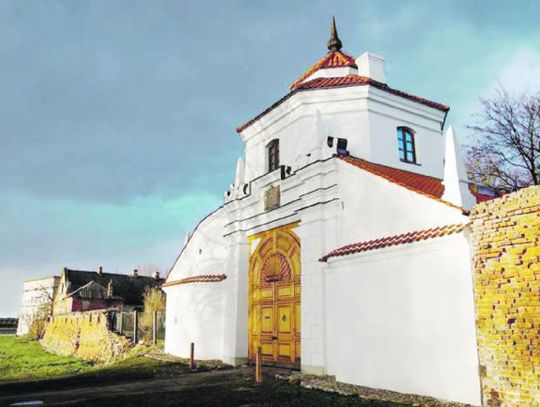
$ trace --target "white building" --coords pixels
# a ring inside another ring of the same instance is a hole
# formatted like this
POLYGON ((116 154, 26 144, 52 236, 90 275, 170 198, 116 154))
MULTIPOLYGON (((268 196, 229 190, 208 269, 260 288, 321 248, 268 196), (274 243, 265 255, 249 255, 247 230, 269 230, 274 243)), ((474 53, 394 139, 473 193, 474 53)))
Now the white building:
POLYGON ((19 317, 17 331, 17 335, 24 335, 28 333, 31 324, 35 317, 41 314, 47 314, 52 311, 52 307, 54 294, 59 282, 58 275, 30 280, 25 281, 23 287, 23 293, 19 308, 19 317))
POLYGON ((444 129, 449 107, 391 88, 386 81, 383 58, 368 52, 356 59, 344 53, 333 22, 327 54, 291 85, 291 92, 237 130, 245 145, 245 155, 238 162, 235 180, 225 195, 225 203, 198 224, 174 265, 164 287, 167 294, 166 352, 186 358, 193 341, 198 359, 220 359, 236 365, 254 357, 259 346, 265 362, 296 366, 307 373, 336 375, 337 381, 476 404, 481 403, 475 330, 473 292, 466 211, 476 202, 466 182, 458 144, 451 127, 444 129))

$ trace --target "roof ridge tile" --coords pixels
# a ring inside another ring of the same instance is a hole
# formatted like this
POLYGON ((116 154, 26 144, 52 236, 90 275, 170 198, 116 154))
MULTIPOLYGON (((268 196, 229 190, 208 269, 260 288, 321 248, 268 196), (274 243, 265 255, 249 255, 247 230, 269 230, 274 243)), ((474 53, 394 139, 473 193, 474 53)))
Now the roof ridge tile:
POLYGON ((329 258, 341 256, 393 246, 427 240, 433 238, 441 237, 461 232, 471 223, 463 223, 459 224, 442 225, 426 229, 398 234, 381 238, 349 244, 333 250, 318 260, 325 263, 329 258))

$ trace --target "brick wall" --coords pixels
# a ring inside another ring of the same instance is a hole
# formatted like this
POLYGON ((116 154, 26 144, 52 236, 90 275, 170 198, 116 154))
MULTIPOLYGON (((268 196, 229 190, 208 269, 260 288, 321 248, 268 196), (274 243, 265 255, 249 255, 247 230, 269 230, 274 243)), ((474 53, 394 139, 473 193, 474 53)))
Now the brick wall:
POLYGON ((124 337, 111 332, 109 328, 108 317, 106 312, 96 312, 73 313, 64 315, 53 316, 47 324, 45 334, 41 342, 43 347, 50 352, 62 355, 72 355, 88 361, 99 362, 108 362, 112 360, 116 357, 121 356, 127 352, 130 346, 129 341, 124 337))
POLYGON ((540 187, 531 187, 475 206, 471 214, 476 317, 480 370, 484 404, 489 405, 519 406, 540 405, 540 187))

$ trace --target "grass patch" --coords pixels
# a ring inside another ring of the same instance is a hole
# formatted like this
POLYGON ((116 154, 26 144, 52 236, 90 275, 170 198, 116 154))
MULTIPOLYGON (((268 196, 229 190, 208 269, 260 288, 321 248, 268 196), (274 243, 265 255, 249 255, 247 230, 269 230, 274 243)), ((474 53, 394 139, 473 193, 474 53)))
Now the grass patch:
POLYGON ((93 368, 89 363, 73 357, 53 355, 45 351, 38 342, 27 339, 23 337, 11 336, 0 336, 0 383, 5 382, 49 379, 55 377, 77 374, 89 371, 93 368))
POLYGON ((132 349, 127 355, 108 364, 92 364, 83 360, 69 356, 60 356, 49 353, 41 347, 40 343, 23 337, 11 336, 0 336, 0 392, 8 387, 14 389, 21 387, 38 389, 44 386, 59 386, 75 384, 89 384, 105 382, 113 380, 118 381, 165 376, 186 372, 189 370, 186 364, 174 363, 152 359, 144 356, 149 352, 161 348, 162 344, 152 347, 139 345, 132 349))

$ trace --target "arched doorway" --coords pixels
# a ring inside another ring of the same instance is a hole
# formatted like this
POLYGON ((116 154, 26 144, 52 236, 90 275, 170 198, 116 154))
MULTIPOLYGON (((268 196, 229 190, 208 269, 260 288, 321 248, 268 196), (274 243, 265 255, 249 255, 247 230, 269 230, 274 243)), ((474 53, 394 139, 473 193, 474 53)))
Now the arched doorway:
POLYGON ((298 237, 292 230, 297 224, 295 223, 250 236, 250 245, 256 245, 249 259, 249 358, 254 360, 258 346, 261 347, 262 358, 265 363, 299 366, 301 353, 300 318, 301 267, 300 250, 300 241, 298 237))

